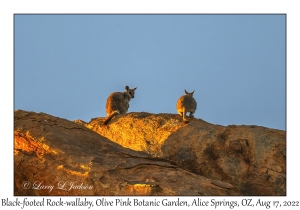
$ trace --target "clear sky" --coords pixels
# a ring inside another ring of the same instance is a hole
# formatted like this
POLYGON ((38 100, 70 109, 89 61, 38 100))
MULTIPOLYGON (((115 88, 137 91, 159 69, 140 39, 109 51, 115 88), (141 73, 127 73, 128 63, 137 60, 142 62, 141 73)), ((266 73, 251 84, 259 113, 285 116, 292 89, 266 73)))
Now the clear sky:
POLYGON ((113 92, 124 92, 126 84, 131 88, 136 87, 135 98, 131 100, 129 112, 172 113, 176 113, 176 101, 184 93, 184 88, 189 92, 195 90, 194 96, 198 105, 195 116, 213 124, 227 125, 232 124, 257 125, 284 130, 286 129, 286 15, 192 15, 187 15, 14 15, 14 109, 46 113, 71 120, 80 119, 88 122, 92 118, 106 116, 105 107, 107 96, 113 92))

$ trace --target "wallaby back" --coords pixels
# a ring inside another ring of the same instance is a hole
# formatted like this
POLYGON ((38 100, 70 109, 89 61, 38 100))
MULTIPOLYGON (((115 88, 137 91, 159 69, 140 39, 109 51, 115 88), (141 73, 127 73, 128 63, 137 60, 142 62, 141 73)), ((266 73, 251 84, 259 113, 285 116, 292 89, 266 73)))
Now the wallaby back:
POLYGON ((196 101, 193 97, 193 95, 194 91, 190 93, 185 90, 185 95, 181 96, 177 101, 176 107, 179 114, 179 115, 183 117, 183 121, 187 123, 188 121, 186 118, 186 113, 188 112, 190 113, 189 117, 193 118, 194 116, 195 110, 196 112, 197 105, 196 101))

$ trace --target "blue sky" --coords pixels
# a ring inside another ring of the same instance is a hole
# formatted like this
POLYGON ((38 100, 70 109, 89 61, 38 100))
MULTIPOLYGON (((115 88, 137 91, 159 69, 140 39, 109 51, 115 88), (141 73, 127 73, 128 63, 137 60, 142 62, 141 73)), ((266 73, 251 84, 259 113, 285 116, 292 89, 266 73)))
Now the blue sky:
POLYGON ((198 104, 195 116, 213 124, 227 125, 231 124, 257 125, 284 130, 286 129, 286 15, 192 15, 14 15, 14 109, 46 113, 71 120, 80 119, 88 121, 92 118, 106 116, 105 109, 106 99, 111 92, 124 91, 125 86, 137 87, 135 97, 130 104, 129 112, 172 113, 177 113, 175 105, 178 98, 184 94, 184 88, 189 92, 195 90, 194 96, 198 104))

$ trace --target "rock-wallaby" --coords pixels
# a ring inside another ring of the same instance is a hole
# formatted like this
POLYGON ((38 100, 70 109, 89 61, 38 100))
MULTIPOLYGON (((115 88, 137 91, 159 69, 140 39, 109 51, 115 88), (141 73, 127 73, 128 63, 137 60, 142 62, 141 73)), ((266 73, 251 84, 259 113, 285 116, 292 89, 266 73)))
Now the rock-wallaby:
POLYGON ((126 91, 124 92, 115 92, 111 93, 107 99, 106 106, 106 112, 108 116, 107 117, 103 123, 105 126, 115 115, 119 114, 123 114, 127 113, 129 106, 129 102, 131 98, 134 98, 134 95, 136 88, 130 89, 127 85, 125 88, 126 91))
POLYGON ((190 113, 189 117, 193 118, 194 116, 195 110, 196 112, 197 105, 196 101, 193 97, 193 95, 194 91, 190 93, 188 93, 185 89, 185 95, 181 96, 178 100, 176 106, 177 110, 179 114, 179 115, 183 117, 183 121, 186 123, 188 123, 188 121, 186 118, 186 116, 187 112, 191 112, 190 113))

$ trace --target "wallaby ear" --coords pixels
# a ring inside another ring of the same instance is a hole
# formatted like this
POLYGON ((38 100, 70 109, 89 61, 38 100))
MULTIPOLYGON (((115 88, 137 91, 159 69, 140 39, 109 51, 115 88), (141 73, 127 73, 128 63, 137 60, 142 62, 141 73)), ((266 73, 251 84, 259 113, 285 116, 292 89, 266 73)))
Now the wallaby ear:
POLYGON ((184 88, 185 93, 188 94, 188 93, 184 88))
POLYGON ((125 88, 128 92, 129 89, 129 86, 125 86, 125 88))
POLYGON ((195 90, 194 90, 190 93, 193 95, 195 90))
POLYGON ((137 88, 137 87, 133 89, 134 90, 138 89, 137 88))

